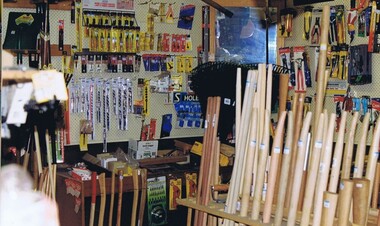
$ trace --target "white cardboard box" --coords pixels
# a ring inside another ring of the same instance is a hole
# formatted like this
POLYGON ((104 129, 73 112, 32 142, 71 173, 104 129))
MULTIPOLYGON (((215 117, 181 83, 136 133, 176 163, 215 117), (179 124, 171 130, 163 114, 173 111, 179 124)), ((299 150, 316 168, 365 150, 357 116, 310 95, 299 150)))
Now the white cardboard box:
POLYGON ((140 140, 132 140, 128 142, 129 147, 129 151, 131 152, 134 159, 141 159, 152 158, 156 158, 157 154, 158 146, 158 140, 138 141, 140 140))

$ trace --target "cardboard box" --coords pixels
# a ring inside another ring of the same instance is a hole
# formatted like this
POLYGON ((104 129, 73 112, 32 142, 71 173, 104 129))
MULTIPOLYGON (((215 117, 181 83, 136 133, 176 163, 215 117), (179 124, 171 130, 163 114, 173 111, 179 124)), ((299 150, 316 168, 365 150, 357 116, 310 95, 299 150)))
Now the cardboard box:
POLYGON ((151 140, 145 141, 131 140, 133 141, 129 141, 129 151, 131 152, 134 159, 141 159, 152 158, 156 158, 157 154, 158 146, 158 140, 151 140))

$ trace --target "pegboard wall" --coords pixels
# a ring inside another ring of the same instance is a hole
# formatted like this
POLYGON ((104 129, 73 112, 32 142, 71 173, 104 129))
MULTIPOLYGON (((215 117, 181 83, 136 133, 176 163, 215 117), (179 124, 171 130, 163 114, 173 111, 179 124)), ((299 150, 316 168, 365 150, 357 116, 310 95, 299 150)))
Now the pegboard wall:
MULTIPOLYGON (((310 40, 303 40, 304 24, 304 7, 307 5, 295 7, 297 14, 294 19, 293 22, 292 36, 285 38, 285 42, 284 46, 287 47, 304 46, 311 57, 316 45, 312 45, 310 40)), ((379 91, 380 79, 378 75, 380 73, 380 69, 378 66, 380 63, 380 53, 372 53, 372 81, 370 84, 360 85, 350 85, 351 92, 352 96, 360 98, 363 96, 368 96, 371 98, 376 98, 380 97, 379 91)), ((355 28, 355 36, 350 45, 350 37, 347 30, 348 12, 350 9, 350 1, 342 0, 336 0, 309 5, 316 9, 322 9, 324 5, 334 6, 343 5, 344 7, 345 25, 345 36, 347 45, 355 46, 364 44, 368 45, 368 37, 358 37, 358 19, 354 22, 355 28)), ((326 93, 324 108, 330 113, 336 113, 336 104, 334 101, 334 95, 330 93, 326 93)), ((307 89, 307 96, 314 97, 316 90, 315 74, 312 70, 311 77, 312 75, 312 87, 307 89)), ((355 144, 359 142, 362 124, 360 120, 356 128, 355 144)), ((348 131, 350 127, 353 115, 352 111, 348 116, 346 126, 346 130, 348 131)), ((371 130, 368 131, 367 144, 371 143, 373 126, 371 126, 371 130)), ((334 81, 342 82, 343 81, 335 78, 329 78, 329 82, 334 81)), ((314 98, 311 107, 312 112, 314 107, 314 98)), ((343 80, 345 86, 348 86, 348 82, 343 80)), ((375 119, 377 115, 373 114, 372 118, 375 119)), ((310 29, 312 33, 312 26, 310 29)))
MULTIPOLYGON (((172 7, 174 20, 173 23, 160 22, 159 17, 154 17, 154 46, 152 50, 142 51, 136 54, 140 56, 147 54, 160 54, 176 56, 188 56, 191 61, 193 68, 197 66, 197 47, 202 44, 202 6, 204 5, 201 1, 197 1, 190 3, 184 0, 168 1, 152 1, 138 0, 134 1, 135 7, 134 17, 137 24, 142 32, 146 32, 148 28, 148 21, 147 16, 151 9, 153 4, 157 4, 164 3, 166 10, 170 3, 172 7), (192 49, 185 52, 163 52, 157 51, 157 37, 161 33, 188 35, 191 37, 192 49), (177 27, 177 23, 179 18, 180 6, 189 4, 195 5, 195 11, 193 19, 192 29, 182 29, 177 27)), ((191 128, 186 125, 182 127, 177 125, 177 117, 174 105, 171 101, 170 93, 164 92, 161 93, 149 91, 149 114, 145 118, 145 124, 148 124, 151 119, 156 119, 156 133, 155 138, 160 138, 163 115, 172 114, 172 128, 170 134, 167 138, 190 137, 203 135, 203 129, 199 126, 194 126, 191 128)), ((144 69, 144 63, 141 59, 141 64, 135 72, 121 73, 93 72, 81 73, 80 67, 74 69, 73 76, 69 85, 69 91, 77 84, 84 80, 91 82, 96 85, 96 81, 102 81, 103 87, 107 81, 111 82, 119 78, 129 82, 133 91, 132 94, 133 98, 137 97, 141 94, 139 89, 137 88, 139 79, 144 79, 154 81, 162 74, 162 71, 148 71, 144 69)), ((141 115, 130 112, 127 118, 128 124, 126 128, 122 130, 118 128, 118 118, 111 113, 109 116, 109 129, 107 133, 107 142, 115 142, 139 139, 142 126, 142 119, 141 115)), ((56 10, 50 10, 50 24, 51 44, 58 44, 58 20, 64 20, 64 44, 76 45, 76 26, 70 22, 70 11, 56 10)), ((88 108, 82 111, 70 113, 70 126, 69 145, 74 145, 79 144, 80 139, 80 121, 84 119, 88 116, 88 108)), ((94 122, 94 134, 88 137, 88 143, 103 143, 103 122, 94 122)), ((6 31, 8 22, 8 16, 9 12, 35 12, 35 9, 13 8, 5 8, 3 11, 3 30, 6 31)), ((187 92, 187 74, 182 72, 177 74, 176 67, 178 66, 176 61, 174 61, 174 69, 170 76, 178 76, 182 82, 182 87, 179 91, 187 92)), ((52 66, 58 70, 62 69, 62 56, 56 56, 52 58, 52 66)), ((89 41, 85 37, 83 40, 83 47, 88 49, 89 41)), ((26 65, 29 59, 24 56, 23 61, 26 65)), ((92 111, 95 113, 99 106, 95 106, 92 111)), ((102 106, 104 101, 102 92, 101 105, 102 106)), ((2 42, 4 42, 4 36, 2 42)))

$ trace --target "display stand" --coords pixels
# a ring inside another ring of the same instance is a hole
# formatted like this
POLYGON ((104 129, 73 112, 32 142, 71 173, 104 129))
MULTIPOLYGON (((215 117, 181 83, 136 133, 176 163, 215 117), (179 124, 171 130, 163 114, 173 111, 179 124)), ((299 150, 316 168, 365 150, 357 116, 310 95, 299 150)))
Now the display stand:
MULTIPOLYGON (((85 202, 85 198, 91 197, 91 193, 92 189, 91 181, 83 181, 77 180, 73 178, 66 173, 61 172, 57 174, 57 189, 56 198, 59 210, 60 218, 60 224, 63 226, 67 225, 74 226, 85 226, 86 224, 85 215, 86 217, 85 202), (70 194, 67 193, 66 185, 65 180, 69 179, 74 181, 80 183, 81 187, 79 197, 81 201, 80 207, 77 213, 74 210, 75 203, 74 202, 74 197, 70 194)), ((146 176, 147 174, 145 169, 140 169, 140 174, 138 177, 138 190, 142 192, 142 193, 146 193, 146 176)), ((131 175, 123 178, 123 192, 133 192, 136 187, 133 183, 133 179, 131 175)), ((111 178, 106 178, 105 182, 106 188, 106 195, 111 194, 111 178)), ((142 222, 143 214, 139 213, 137 215, 139 221, 142 222)), ((143 195, 141 195, 139 201, 140 204, 146 202, 142 199, 145 199, 143 195)), ((98 184, 97 189, 97 196, 100 196, 100 189, 98 184)))
MULTIPOLYGON (((272 225, 272 223, 265 224, 260 220, 253 220, 248 217, 242 217, 238 214, 231 214, 224 212, 224 203, 220 203, 212 202, 207 206, 197 204, 194 198, 188 199, 177 199, 178 204, 189 208, 198 210, 224 219, 228 219, 233 221, 247 225, 256 226, 261 226, 272 225)), ((368 216, 368 222, 367 226, 377 226, 377 218, 379 213, 379 209, 370 208, 368 216)), ((286 222, 288 210, 286 208, 284 211, 284 219, 282 225, 286 225, 286 222)), ((297 211, 297 217, 296 217, 298 224, 301 218, 301 211, 297 211)), ((337 220, 335 217, 335 221, 334 225, 337 225, 337 220)), ((272 217, 274 213, 273 211, 272 217)), ((276 208, 271 208, 274 209, 276 208)))

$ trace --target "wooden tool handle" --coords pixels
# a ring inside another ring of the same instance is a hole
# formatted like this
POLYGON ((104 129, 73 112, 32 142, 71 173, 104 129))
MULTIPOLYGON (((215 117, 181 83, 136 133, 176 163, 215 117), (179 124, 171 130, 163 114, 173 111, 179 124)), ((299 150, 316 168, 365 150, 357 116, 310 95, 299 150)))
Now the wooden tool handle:
MULTIPOLYGON (((147 190, 147 171, 146 169, 142 169, 140 170, 141 184, 141 194, 140 199, 139 216, 139 220, 138 225, 143 225, 144 216, 146 199, 147 193, 146 188, 147 190)), ((189 210, 191 210, 190 207, 189 210)))
POLYGON ((28 151, 26 151, 24 155, 23 165, 23 169, 26 170, 28 170, 28 166, 29 162, 30 152, 28 151))
POLYGON ((353 195, 352 194, 353 200, 353 222, 354 224, 363 225, 367 225, 368 212, 369 190, 370 182, 368 179, 362 178, 354 178, 353 195))
POLYGON ((374 186, 373 190, 372 197, 371 207, 377 209, 378 209, 378 197, 380 182, 380 163, 377 163, 376 166, 376 170, 374 182, 374 186))
POLYGON ((336 118, 336 114, 332 113, 329 120, 327 134, 326 143, 325 143, 322 151, 322 155, 320 163, 317 181, 316 189, 314 199, 314 208, 313 225, 320 225, 322 213, 323 197, 323 192, 327 190, 327 186, 329 174, 329 171, 331 163, 332 147, 335 125, 336 118))
POLYGON ((41 152, 40 148, 39 135, 36 127, 35 126, 34 133, 34 137, 36 150, 36 154, 38 169, 38 173, 39 175, 42 174, 42 165, 41 152))
POLYGON ((135 226, 136 224, 136 217, 138 204, 139 190, 139 176, 140 172, 139 169, 135 169, 132 171, 133 183, 133 188, 134 192, 132 208, 131 222, 131 226, 135 226))
POLYGON ((49 130, 46 130, 45 135, 46 151, 47 155, 48 171, 49 182, 50 182, 48 186, 49 186, 49 191, 48 195, 54 200, 55 200, 55 193, 51 190, 55 187, 54 185, 52 161, 52 155, 50 137, 48 131, 49 130))
MULTIPOLYGON (((297 146, 300 135, 301 127, 302 129, 303 113, 303 108, 305 96, 305 93, 298 93, 294 95, 297 97, 297 100, 294 100, 297 106, 295 114, 295 120, 294 133, 292 145, 292 150, 294 150, 291 154, 291 158, 289 175, 289 179, 288 186, 293 186, 295 168, 297 157, 297 146)), ((285 207, 289 207, 289 205, 291 194, 291 187, 287 187, 287 195, 285 201, 285 207)))
POLYGON ((265 112, 265 121, 264 132, 262 140, 260 144, 259 157, 258 169, 256 179, 254 190, 254 194, 253 201, 251 217, 254 220, 258 220, 259 216, 262 197, 262 191, 264 183, 265 175, 265 171, 267 163, 267 160, 269 148, 269 135, 270 117, 270 113, 268 109, 266 109, 265 112))
POLYGON ((338 137, 335 144, 334 153, 332 161, 330 178, 328 191, 333 192, 331 193, 336 193, 336 192, 338 188, 339 177, 343 152, 344 136, 346 127, 347 113, 346 111, 342 111, 341 119, 338 133, 338 137))
POLYGON ((257 154, 257 129, 258 125, 257 121, 258 112, 257 108, 254 108, 252 114, 251 125, 249 143, 246 160, 247 161, 246 166, 247 166, 244 173, 244 178, 242 192, 241 204, 240 213, 241 216, 247 216, 249 203, 250 199, 251 189, 253 178, 252 178, 254 155, 257 154))
POLYGON ((265 109, 268 109, 271 113, 271 109, 272 91, 272 76, 273 68, 272 64, 269 64, 268 66, 267 73, 266 90, 266 105, 265 109))
POLYGON ((342 168, 341 178, 347 179, 345 178, 350 178, 351 168, 352 164, 353 150, 355 135, 356 128, 359 115, 358 111, 357 113, 356 111, 352 120, 350 129, 346 142, 343 159, 342 168))
POLYGON ((281 112, 286 111, 286 104, 288 95, 289 79, 289 74, 280 74, 279 77, 279 106, 278 113, 280 118, 280 116, 281 112))
POLYGON ((277 177, 276 179, 277 174, 278 164, 280 155, 282 150, 282 146, 281 145, 282 143, 284 126, 286 115, 286 111, 283 111, 280 116, 277 127, 276 128, 275 136, 273 142, 270 166, 268 178, 268 185, 267 192, 264 205, 263 216, 263 223, 269 223, 270 219, 273 201, 275 185, 276 185, 277 177))
POLYGON ((285 200, 286 191, 288 182, 288 177, 292 147, 293 136, 294 126, 294 119, 292 111, 291 110, 288 114, 287 135, 284 148, 282 159, 281 174, 280 178, 278 196, 275 215, 274 224, 276 226, 280 226, 282 223, 283 212, 285 200))
POLYGON ((215 184, 217 185, 213 185, 212 188, 213 191, 219 191, 217 192, 222 191, 228 191, 229 189, 229 184, 215 184))
POLYGON ((105 177, 105 173, 101 173, 98 177, 100 189, 101 200, 100 205, 100 211, 99 215, 98 226, 103 226, 105 210, 106 200, 106 186, 105 177))
POLYGON ((325 191, 323 195, 323 204, 322 215, 321 226, 333 226, 334 224, 335 215, 337 204, 338 198, 338 194, 325 191))
POLYGON ((309 130, 311 121, 312 113, 308 112, 303 123, 303 125, 298 143, 297 144, 297 155, 295 168, 293 178, 293 183, 291 187, 291 193, 289 210, 288 217, 288 224, 286 225, 292 226, 290 225, 295 225, 297 209, 301 184, 301 180, 303 171, 303 169, 305 158, 307 142, 307 137, 309 130))
MULTIPOLYGON (((305 193, 302 206, 302 210, 301 225, 309 225, 311 209, 312 207, 315 188, 316 181, 318 170, 323 142, 322 137, 323 139, 323 132, 327 129, 322 126, 319 126, 316 134, 314 140, 314 145, 310 148, 312 149, 310 159, 310 165, 308 169, 308 177, 307 177, 305 193)), ((319 117, 319 125, 323 125, 326 115, 322 113, 319 117)))
MULTIPOLYGON (((376 166, 378 159, 379 153, 380 131, 380 123, 377 123, 376 124, 374 131, 370 149, 369 151, 366 169, 365 178, 366 178, 370 181, 369 194, 372 194, 373 188, 374 177, 375 177, 376 166)), ((370 204, 370 200, 371 196, 369 196, 368 204, 370 204)), ((378 122, 380 121, 380 117, 379 118, 378 116, 377 121, 378 122)))
MULTIPOLYGON (((317 90, 315 108, 314 115, 319 116, 322 111, 323 107, 323 103, 325 90, 325 81, 324 81, 326 66, 327 55, 328 37, 328 33, 330 21, 330 6, 326 4, 323 8, 322 20, 321 27, 320 44, 318 61, 317 80, 317 90)), ((316 116, 313 125, 313 130, 315 130, 318 122, 318 120, 316 116)))
POLYGON ((118 199, 117 217, 117 224, 115 225, 120 226, 121 224, 121 220, 122 204, 123 187, 123 171, 121 170, 118 171, 119 180, 119 184, 118 199))
POLYGON ((342 179, 340 183, 339 189, 338 208, 338 224, 336 225, 349 225, 349 218, 351 206, 353 187, 354 187, 354 183, 352 180, 348 179, 342 179))
POLYGON ((92 185, 91 202, 91 208, 89 226, 93 226, 94 225, 95 213, 96 197, 97 191, 96 186, 97 188, 97 174, 96 172, 92 172, 91 179, 92 185))
POLYGON ((110 226, 114 225, 113 222, 113 216, 114 202, 115 186, 115 172, 112 172, 111 177, 111 191, 110 198, 109 215, 109 221, 108 226, 110 226))
POLYGON ((365 156, 367 143, 367 135, 369 124, 370 116, 370 112, 367 112, 362 123, 361 131, 361 135, 357 150, 356 149, 355 165, 353 175, 354 178, 362 178, 363 176, 363 172, 365 156))

